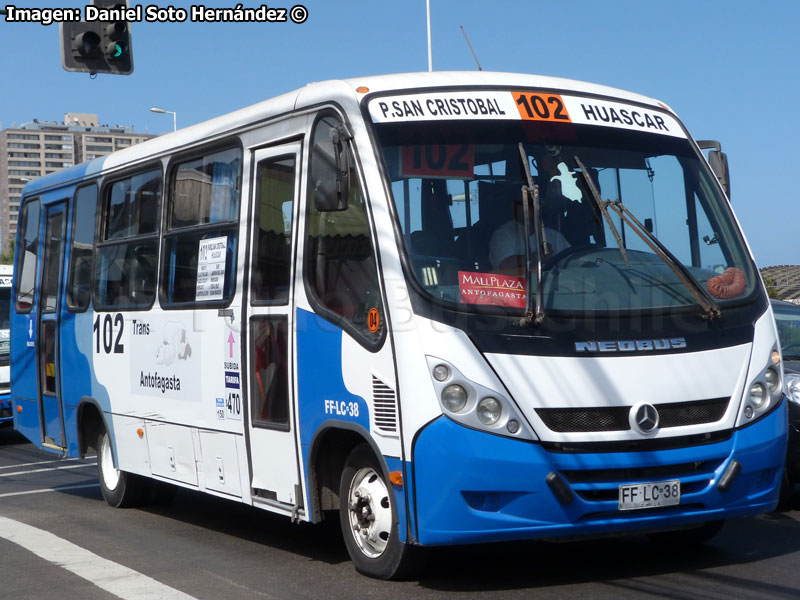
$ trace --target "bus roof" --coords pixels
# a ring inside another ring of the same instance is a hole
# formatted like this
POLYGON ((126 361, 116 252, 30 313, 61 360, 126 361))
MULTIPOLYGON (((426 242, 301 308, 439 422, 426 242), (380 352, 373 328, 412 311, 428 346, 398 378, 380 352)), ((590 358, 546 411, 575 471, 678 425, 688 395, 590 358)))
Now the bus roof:
POLYGON ((550 89, 617 98, 670 110, 666 105, 654 99, 627 91, 596 84, 561 78, 525 74, 479 71, 436 71, 428 72, 381 75, 310 83, 305 87, 233 112, 155 138, 79 165, 40 177, 27 184, 23 190, 24 196, 71 183, 125 165, 135 164, 205 139, 220 137, 245 127, 306 107, 329 101, 336 101, 342 104, 358 103, 368 93, 419 91, 426 88, 489 87, 550 89), (367 88, 368 92, 358 92, 357 88, 367 88))
MULTIPOLYGON (((664 108, 663 104, 655 99, 623 90, 597 84, 575 80, 546 76, 516 73, 477 71, 437 71, 429 72, 395 74, 363 77, 342 80, 354 90, 361 86, 368 87, 370 92, 379 92, 413 90, 420 88, 447 87, 482 87, 487 86, 508 88, 513 87, 550 89, 613 97, 664 108)), ((336 82, 323 82, 319 84, 310 84, 304 89, 309 90, 312 86, 320 86, 336 82)))

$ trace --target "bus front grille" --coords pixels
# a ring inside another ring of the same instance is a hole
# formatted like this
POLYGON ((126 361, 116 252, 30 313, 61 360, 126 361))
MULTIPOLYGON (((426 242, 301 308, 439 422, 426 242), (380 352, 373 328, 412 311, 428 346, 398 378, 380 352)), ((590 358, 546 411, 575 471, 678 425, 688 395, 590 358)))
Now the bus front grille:
MULTIPOLYGON (((550 430, 563 433, 622 431, 630 430, 629 415, 631 406, 616 407, 570 408, 548 408, 536 409, 536 413, 550 430)), ((655 405, 659 414, 659 428, 669 428, 717 422, 724 416, 729 401, 728 397, 705 400, 659 404, 655 405)))
POLYGON ((630 430, 629 417, 630 407, 604 407, 602 408, 558 408, 536 409, 538 415, 550 430, 558 432, 597 432, 630 430))

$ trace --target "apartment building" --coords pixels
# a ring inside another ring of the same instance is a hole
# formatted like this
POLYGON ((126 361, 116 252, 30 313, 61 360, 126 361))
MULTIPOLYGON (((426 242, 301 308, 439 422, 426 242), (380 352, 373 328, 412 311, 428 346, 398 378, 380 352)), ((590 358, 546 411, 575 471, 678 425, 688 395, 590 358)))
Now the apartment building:
POLYGON ((98 115, 86 113, 66 113, 63 122, 41 121, 36 119, 18 126, 0 130, 0 251, 6 252, 10 243, 16 236, 18 215, 22 188, 31 179, 105 155, 141 142, 155 136, 135 132, 132 127, 99 125, 98 115))

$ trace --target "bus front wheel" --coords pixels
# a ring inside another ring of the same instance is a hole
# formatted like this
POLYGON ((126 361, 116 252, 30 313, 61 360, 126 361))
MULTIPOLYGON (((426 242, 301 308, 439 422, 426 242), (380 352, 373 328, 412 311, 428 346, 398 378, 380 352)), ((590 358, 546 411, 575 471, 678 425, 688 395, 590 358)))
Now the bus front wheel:
POLYGON ((411 547, 398 540, 397 513, 393 503, 393 493, 386 481, 381 466, 368 445, 362 444, 354 449, 347 458, 341 477, 340 490, 340 522, 345 543, 349 554, 359 572, 366 575, 382 579, 397 579, 409 573, 411 547))
POLYGON ((97 444, 97 458, 99 481, 103 497, 110 506, 117 508, 122 508, 136 505, 141 499, 144 488, 143 481, 139 476, 114 468, 110 437, 107 431, 103 431, 99 436, 97 444))

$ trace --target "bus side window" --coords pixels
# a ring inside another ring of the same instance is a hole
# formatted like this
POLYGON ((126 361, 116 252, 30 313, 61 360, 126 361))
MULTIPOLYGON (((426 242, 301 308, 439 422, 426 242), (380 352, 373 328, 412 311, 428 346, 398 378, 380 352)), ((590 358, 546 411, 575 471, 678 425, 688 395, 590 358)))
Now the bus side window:
POLYGON ((67 303, 69 308, 76 311, 82 311, 87 309, 90 303, 91 295, 91 282, 93 262, 96 215, 98 193, 96 185, 89 185, 79 189, 75 198, 72 243, 70 253, 69 280, 67 291, 67 303))
POLYGON ((252 276, 254 301, 281 304, 287 303, 289 296, 289 283, 291 268, 291 247, 293 204, 295 183, 295 162, 294 157, 270 158, 259 163, 257 169, 257 228, 252 276))
POLYGON ((164 251, 162 260, 161 301, 164 306, 182 306, 203 302, 225 303, 232 298, 236 283, 236 262, 241 181, 241 149, 229 148, 200 156, 180 163, 171 171, 167 209, 167 230, 164 235, 164 251), (206 251, 214 247, 224 252, 224 274, 220 274, 222 262, 217 262, 213 268, 216 273, 209 273, 211 262, 206 251))
POLYGON ((38 198, 26 202, 23 206, 20 231, 20 247, 18 251, 18 259, 16 283, 17 287, 16 294, 16 308, 18 312, 30 312, 33 304, 38 260, 40 203, 38 198))
POLYGON ((320 307, 337 321, 343 321, 351 332, 370 346, 381 342, 383 329, 382 320, 374 317, 383 313, 376 263, 364 197, 356 169, 356 164, 350 148, 350 193, 347 208, 343 210, 320 211, 315 207, 314 194, 316 189, 337 184, 324 181, 334 172, 329 165, 333 153, 330 130, 341 123, 335 116, 327 115, 317 121, 313 134, 310 167, 309 196, 307 204, 307 227, 305 253, 305 278, 312 297, 320 307))
POLYGON ((112 182, 104 191, 103 233, 97 248, 95 291, 95 303, 98 308, 147 308, 152 306, 155 296, 156 264, 158 249, 159 218, 161 201, 161 169, 155 169, 112 182))

